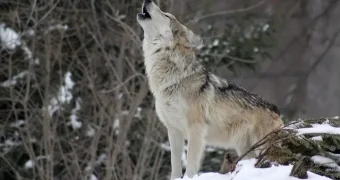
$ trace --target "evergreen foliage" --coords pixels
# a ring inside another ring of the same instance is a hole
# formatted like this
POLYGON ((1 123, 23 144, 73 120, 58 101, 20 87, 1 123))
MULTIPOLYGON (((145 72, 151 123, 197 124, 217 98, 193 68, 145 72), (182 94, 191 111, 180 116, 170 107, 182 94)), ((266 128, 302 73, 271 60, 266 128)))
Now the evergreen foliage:
POLYGON ((331 118, 322 118, 301 120, 292 122, 288 124, 283 128, 273 132, 263 140, 266 144, 265 148, 262 149, 257 163, 257 167, 268 167, 268 162, 277 163, 282 165, 295 164, 302 158, 306 157, 311 160, 312 163, 308 169, 310 171, 320 175, 326 176, 332 179, 340 179, 340 121, 338 117, 331 118))
MULTIPOLYGON (((206 40, 202 46, 198 47, 199 50, 198 55, 198 59, 208 67, 213 68, 223 66, 234 72, 238 69, 248 69, 255 70, 256 65, 260 59, 265 60, 270 58, 269 50, 275 46, 275 41, 276 25, 273 21, 273 19, 268 20, 266 19, 253 19, 250 14, 239 15, 233 22, 235 23, 226 24, 222 35, 211 39, 206 40)), ((210 24, 205 31, 206 34, 213 34, 214 27, 210 24)))

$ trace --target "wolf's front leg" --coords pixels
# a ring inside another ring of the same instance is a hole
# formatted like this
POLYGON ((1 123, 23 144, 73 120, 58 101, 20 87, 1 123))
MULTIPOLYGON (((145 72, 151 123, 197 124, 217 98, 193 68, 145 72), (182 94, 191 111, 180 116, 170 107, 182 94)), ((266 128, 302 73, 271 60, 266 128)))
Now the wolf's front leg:
POLYGON ((191 179, 194 175, 198 173, 201 163, 202 158, 203 156, 205 144, 204 139, 205 133, 204 129, 200 126, 191 126, 190 128, 189 126, 188 137, 188 143, 187 162, 186 172, 185 174, 191 179))
POLYGON ((180 130, 173 128, 169 128, 168 126, 168 135, 170 143, 171 153, 171 180, 173 180, 182 176, 182 171, 181 158, 184 148, 184 138, 183 134, 180 130))

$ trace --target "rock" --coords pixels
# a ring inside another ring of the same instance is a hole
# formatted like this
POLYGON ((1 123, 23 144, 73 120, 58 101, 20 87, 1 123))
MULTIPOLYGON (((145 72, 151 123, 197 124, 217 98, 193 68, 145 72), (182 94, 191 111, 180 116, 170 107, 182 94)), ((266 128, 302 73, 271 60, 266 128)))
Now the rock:
POLYGON ((311 159, 309 157, 303 156, 294 164, 294 165, 291 171, 290 176, 296 177, 302 179, 307 179, 308 177, 307 172, 310 168, 312 164, 313 164, 311 159))
POLYGON ((224 158, 224 160, 221 166, 220 171, 221 174, 224 174, 234 171, 236 165, 236 161, 239 156, 238 157, 237 153, 233 152, 226 152, 224 158))

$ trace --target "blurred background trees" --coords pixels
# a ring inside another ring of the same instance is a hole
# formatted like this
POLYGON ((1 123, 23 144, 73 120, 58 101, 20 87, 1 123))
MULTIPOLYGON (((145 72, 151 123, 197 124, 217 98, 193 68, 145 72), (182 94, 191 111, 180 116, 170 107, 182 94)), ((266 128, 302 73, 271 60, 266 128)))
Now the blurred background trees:
MULTIPOLYGON (((104 0, 100 1, 54 0, 45 1, 31 0, 0 0, 0 172, 0 179, 115 179, 119 180, 166 179, 170 171, 170 156, 165 127, 157 120, 154 110, 153 98, 148 90, 147 80, 144 74, 143 59, 141 47, 142 31, 135 19, 142 6, 142 0, 104 0)), ((229 80, 234 81, 278 105, 287 119, 308 116, 334 116, 339 114, 340 106, 340 64, 338 51, 340 26, 337 19, 340 15, 340 6, 337 0, 233 0, 225 1, 181 0, 157 1, 161 8, 177 16, 179 20, 202 36, 204 44, 197 48, 197 58, 212 71, 229 80)), ((202 171, 218 171, 224 151, 208 147, 202 171)), ((185 154, 183 154, 183 167, 185 167, 185 154)))

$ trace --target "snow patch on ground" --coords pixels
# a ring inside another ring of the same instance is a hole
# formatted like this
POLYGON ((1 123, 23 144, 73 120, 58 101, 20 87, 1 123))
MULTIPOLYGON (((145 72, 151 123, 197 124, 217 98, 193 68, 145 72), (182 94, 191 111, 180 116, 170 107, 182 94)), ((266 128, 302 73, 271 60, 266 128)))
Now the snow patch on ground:
MULTIPOLYGON (((239 162, 234 172, 227 174, 221 175, 223 174, 215 173, 204 173, 198 176, 196 175, 195 177, 191 178, 185 177, 182 179, 175 179, 178 180, 275 180, 300 180, 297 178, 289 176, 290 172, 292 168, 292 165, 286 166, 274 166, 270 168, 255 168, 254 165, 256 163, 256 159, 251 159, 249 160, 244 160, 239 162)), ((325 177, 309 172, 308 173, 308 180, 330 180, 329 178, 325 177)))

